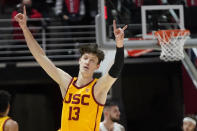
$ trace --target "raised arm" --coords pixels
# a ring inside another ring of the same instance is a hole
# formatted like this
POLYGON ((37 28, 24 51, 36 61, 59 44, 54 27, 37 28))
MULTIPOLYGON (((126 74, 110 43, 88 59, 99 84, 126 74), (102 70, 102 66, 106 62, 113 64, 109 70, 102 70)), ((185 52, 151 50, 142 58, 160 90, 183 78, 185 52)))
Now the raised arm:
POLYGON ((117 29, 115 19, 113 22, 113 26, 114 32, 116 43, 116 53, 114 63, 111 67, 107 74, 104 75, 100 78, 95 86, 95 92, 94 90, 95 95, 100 97, 100 102, 103 103, 105 102, 105 97, 106 97, 109 90, 114 82, 116 81, 120 74, 124 64, 124 31, 127 27, 127 25, 122 28, 118 28, 117 29), (103 96, 101 97, 99 96, 103 96))
POLYGON ((47 73, 50 77, 58 83, 62 89, 61 90, 63 94, 61 95, 64 95, 66 89, 71 79, 71 76, 55 66, 47 57, 44 51, 43 50, 34 38, 27 26, 27 23, 26 10, 24 5, 23 13, 24 14, 20 13, 15 16, 15 19, 19 24, 22 30, 28 47, 30 51, 36 60, 40 65, 47 73))

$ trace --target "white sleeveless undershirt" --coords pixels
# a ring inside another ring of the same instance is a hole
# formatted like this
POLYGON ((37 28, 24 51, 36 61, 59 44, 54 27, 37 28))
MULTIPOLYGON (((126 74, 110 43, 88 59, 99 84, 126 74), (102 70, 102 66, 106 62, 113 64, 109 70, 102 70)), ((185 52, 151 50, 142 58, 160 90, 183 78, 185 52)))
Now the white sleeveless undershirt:
MULTIPOLYGON (((113 131, 123 131, 121 129, 125 128, 122 126, 122 125, 115 122, 114 123, 114 127, 113 131)), ((100 130, 103 131, 108 131, 103 122, 101 122, 100 125, 100 130)))

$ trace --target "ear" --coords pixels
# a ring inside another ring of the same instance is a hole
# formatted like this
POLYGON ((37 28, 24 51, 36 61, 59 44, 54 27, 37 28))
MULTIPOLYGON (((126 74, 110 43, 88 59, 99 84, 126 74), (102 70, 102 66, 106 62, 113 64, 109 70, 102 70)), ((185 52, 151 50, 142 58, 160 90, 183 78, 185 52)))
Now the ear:
POLYGON ((8 115, 10 110, 10 105, 9 103, 6 111, 7 116, 8 115))
POLYGON ((104 111, 104 115, 107 116, 108 116, 109 113, 106 111, 104 111))
POLYGON ((96 70, 97 69, 99 69, 100 65, 101 64, 97 64, 96 70))

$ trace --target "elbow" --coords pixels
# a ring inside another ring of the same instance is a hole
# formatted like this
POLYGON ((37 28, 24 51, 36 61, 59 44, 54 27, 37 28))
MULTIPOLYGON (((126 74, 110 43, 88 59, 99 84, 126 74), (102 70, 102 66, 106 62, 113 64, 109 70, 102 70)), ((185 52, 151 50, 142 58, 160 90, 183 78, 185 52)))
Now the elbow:
POLYGON ((121 66, 117 67, 113 65, 109 71, 110 72, 108 72, 110 76, 114 78, 118 78, 121 74, 121 73, 123 66, 121 66))

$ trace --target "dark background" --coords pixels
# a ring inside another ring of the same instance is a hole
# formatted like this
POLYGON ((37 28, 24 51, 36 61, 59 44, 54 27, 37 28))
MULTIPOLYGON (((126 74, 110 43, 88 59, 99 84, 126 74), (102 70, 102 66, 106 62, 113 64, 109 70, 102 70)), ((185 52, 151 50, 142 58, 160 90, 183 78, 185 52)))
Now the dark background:
MULTIPOLYGON (((180 63, 169 63, 159 62, 157 63, 150 63, 142 64, 138 63, 130 64, 125 64, 121 77, 114 85, 112 91, 112 99, 117 100, 120 104, 121 114, 121 123, 126 127, 128 131, 134 130, 138 131, 145 130, 168 130, 173 129, 174 131, 180 129, 182 123, 183 111, 182 82, 182 72, 180 63)), ((27 67, 23 68, 10 67, 6 68, 0 68, 0 89, 7 89, 13 96, 10 115, 19 123, 20 131, 54 131, 60 127, 62 101, 61 94, 57 84, 39 67, 27 67)), ((73 76, 76 76, 78 72, 78 65, 70 66, 59 67, 61 68, 73 76)))

